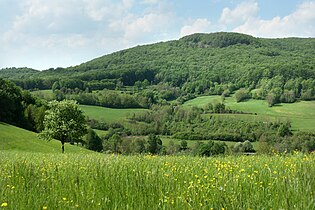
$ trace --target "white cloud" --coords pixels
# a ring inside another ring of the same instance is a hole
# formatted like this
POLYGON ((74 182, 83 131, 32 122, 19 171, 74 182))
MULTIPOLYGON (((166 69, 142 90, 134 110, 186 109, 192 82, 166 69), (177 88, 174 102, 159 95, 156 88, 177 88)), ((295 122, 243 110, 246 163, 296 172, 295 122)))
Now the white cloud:
POLYGON ((250 34, 254 36, 263 37, 290 37, 294 36, 303 37, 315 37, 315 1, 306 1, 298 6, 296 10, 292 13, 284 17, 280 17, 278 16, 268 20, 261 19, 257 17, 253 16, 249 16, 246 21, 233 29, 233 31, 243 33, 250 34))
MULTIPOLYGON (((16 0, 19 10, 15 10, 14 18, 10 18, 10 22, 6 22, 6 28, 1 28, 0 39, 0 67, 11 66, 28 66, 39 69, 47 68, 56 66, 50 66, 55 62, 57 66, 65 66, 74 65, 101 55, 136 45, 168 39, 168 30, 172 30, 173 19, 173 15, 165 5, 164 1, 146 1, 147 5, 143 4, 140 11, 133 11, 136 4, 135 0, 56 0, 52 1, 32 0, 16 0), (37 64, 42 61, 41 67, 32 65, 34 63, 34 57, 45 57, 55 60, 47 63, 47 59, 41 59, 37 60, 37 64), (76 58, 80 58, 73 63, 59 63, 62 62, 73 62, 76 58), (65 60, 63 57, 69 57, 65 60), (73 59, 69 58, 73 55, 73 59)), ((4 5, 10 5, 9 2, 4 5)))
POLYGON ((168 13, 150 13, 144 15, 140 17, 138 17, 134 15, 130 15, 121 20, 116 21, 110 24, 110 27, 115 31, 119 31, 124 34, 123 35, 126 40, 133 40, 133 41, 150 36, 150 35, 154 36, 154 34, 160 34, 165 33, 168 28, 172 25, 172 14, 168 13))
POLYGON ((196 19, 196 20, 191 23, 191 24, 183 26, 180 31, 180 37, 181 37, 195 33, 202 32, 209 32, 211 28, 211 22, 209 20, 205 19, 196 19))
POLYGON ((101 21, 106 19, 107 18, 111 19, 118 18, 127 14, 129 10, 133 5, 133 0, 126 0, 118 1, 118 3, 114 1, 108 0, 83 0, 85 7, 85 9, 84 9, 86 13, 92 20, 97 21, 101 21))
POLYGON ((247 21, 249 19, 256 15, 259 11, 258 3, 253 1, 248 1, 250 2, 244 2, 238 5, 236 8, 232 9, 225 7, 227 8, 224 8, 221 14, 221 16, 219 20, 220 23, 223 24, 233 25, 243 23, 247 21))

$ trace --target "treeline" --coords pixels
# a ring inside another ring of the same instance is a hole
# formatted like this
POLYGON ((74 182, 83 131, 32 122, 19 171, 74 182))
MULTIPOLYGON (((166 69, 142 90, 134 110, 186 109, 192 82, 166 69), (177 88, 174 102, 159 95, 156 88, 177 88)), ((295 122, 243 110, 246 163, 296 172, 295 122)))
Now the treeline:
POLYGON ((98 91, 90 91, 89 89, 81 90, 77 88, 73 89, 69 88, 70 86, 60 88, 58 87, 54 88, 53 92, 55 96, 55 99, 60 101, 64 99, 69 99, 78 101, 80 104, 101 106, 113 108, 148 108, 155 104, 167 104, 169 100, 174 100, 179 97, 182 93, 179 88, 172 87, 168 84, 161 83, 157 85, 148 87, 148 80, 141 81, 137 81, 135 86, 127 88, 120 87, 124 91, 116 90, 110 90, 106 89, 98 91))
POLYGON ((174 138, 178 139, 195 140, 217 140, 238 142, 239 141, 243 142, 247 140, 253 142, 258 141, 263 134, 267 132, 277 134, 282 127, 286 127, 289 131, 291 126, 289 122, 266 122, 254 121, 252 122, 245 120, 229 118, 228 116, 220 115, 204 114, 207 113, 227 113, 232 112, 228 109, 224 109, 221 103, 218 105, 212 105, 205 109, 193 107, 192 109, 186 109, 179 106, 172 107, 167 105, 163 106, 158 105, 151 108, 151 111, 135 114, 129 118, 129 122, 127 129, 129 129, 132 135, 145 135, 152 133, 162 135, 170 135, 174 138), (214 107, 220 107, 219 109, 213 108, 214 107), (209 107, 213 107, 210 111, 209 107))
POLYGON ((9 81, 4 80, 0 78, 0 121, 18 126, 29 130, 36 131, 41 131, 43 128, 43 122, 45 111, 47 107, 45 102, 33 96, 27 91, 23 91, 13 83, 9 81))
POLYGON ((110 153, 128 155, 141 154, 164 155, 173 155, 177 154, 186 155, 212 156, 226 153, 228 149, 227 145, 224 143, 209 141, 206 143, 200 142, 198 141, 192 148, 188 148, 187 141, 184 140, 177 143, 171 140, 168 145, 163 145, 163 143, 159 136, 150 133, 147 137, 134 137, 124 136, 120 133, 114 130, 110 130, 108 134, 101 138, 91 129, 90 129, 86 138, 86 147, 92 150, 109 154, 110 153))
POLYGON ((262 136, 259 141, 259 146, 258 150, 262 153, 270 154, 274 152, 282 153, 291 153, 297 151, 301 151, 307 153, 314 152, 315 150, 315 134, 310 132, 296 132, 290 135, 281 136, 273 134, 267 133, 262 136))

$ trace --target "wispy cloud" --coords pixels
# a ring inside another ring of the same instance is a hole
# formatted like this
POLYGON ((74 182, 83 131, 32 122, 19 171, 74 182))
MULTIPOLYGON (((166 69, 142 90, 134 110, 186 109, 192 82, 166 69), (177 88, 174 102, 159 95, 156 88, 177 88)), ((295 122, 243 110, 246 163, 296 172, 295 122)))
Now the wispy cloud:
POLYGON ((185 25, 183 26, 180 31, 180 37, 181 37, 195 33, 205 32, 209 32, 211 29, 211 22, 207 19, 203 18, 205 19, 197 19, 190 23, 191 24, 185 25))
POLYGON ((305 2, 298 6, 296 10, 292 13, 284 17, 275 17, 269 20, 265 20, 258 18, 250 18, 243 24, 235 28, 234 31, 251 34, 255 36, 266 37, 288 37, 292 36, 305 37, 315 37, 315 2, 309 2, 305 2))
POLYGON ((233 9, 231 9, 227 7, 224 8, 221 14, 219 21, 221 24, 234 25, 241 24, 247 21, 258 14, 259 10, 258 2, 250 1, 248 2, 243 2, 238 5, 233 9))

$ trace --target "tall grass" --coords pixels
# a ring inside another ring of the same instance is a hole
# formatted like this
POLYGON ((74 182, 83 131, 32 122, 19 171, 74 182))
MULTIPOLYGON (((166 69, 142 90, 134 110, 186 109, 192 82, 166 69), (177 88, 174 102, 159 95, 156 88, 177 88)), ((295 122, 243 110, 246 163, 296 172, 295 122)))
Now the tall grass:
POLYGON ((297 154, 289 156, 261 156, 249 157, 245 156, 233 157, 200 158, 192 157, 123 156, 91 154, 87 155, 73 154, 60 155, 54 154, 0 152, 0 204, 3 208, 14 209, 221 209, 315 209, 315 154, 307 155, 297 154))

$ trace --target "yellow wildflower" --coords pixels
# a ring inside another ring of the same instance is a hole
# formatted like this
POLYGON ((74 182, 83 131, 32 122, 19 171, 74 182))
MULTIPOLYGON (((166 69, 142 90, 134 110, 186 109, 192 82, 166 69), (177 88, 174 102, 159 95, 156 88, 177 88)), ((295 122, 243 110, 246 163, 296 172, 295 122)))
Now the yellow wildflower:
POLYGON ((8 205, 8 203, 7 202, 3 202, 1 205, 1 207, 7 207, 8 205))

